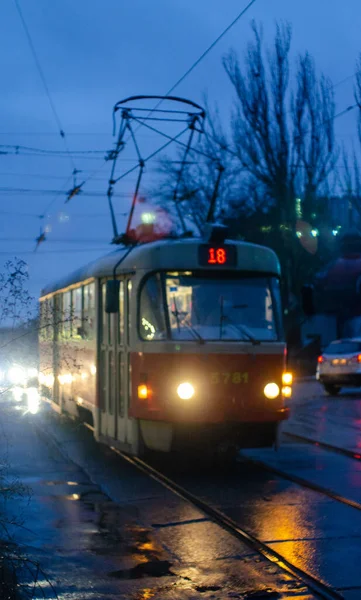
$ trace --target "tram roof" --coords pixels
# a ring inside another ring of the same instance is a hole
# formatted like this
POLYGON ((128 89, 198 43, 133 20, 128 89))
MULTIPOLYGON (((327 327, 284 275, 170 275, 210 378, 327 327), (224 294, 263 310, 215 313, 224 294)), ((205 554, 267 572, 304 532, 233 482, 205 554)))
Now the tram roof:
MULTIPOLYGON (((198 261, 198 246, 206 242, 200 238, 165 240, 140 245, 132 248, 122 246, 111 252, 48 285, 41 290, 42 297, 83 281, 93 278, 112 276, 114 269, 121 259, 123 259, 116 271, 116 275, 137 270, 149 270, 166 269, 171 270, 200 268, 198 261)), ((229 270, 264 272, 280 275, 280 266, 276 254, 269 248, 251 243, 232 240, 226 240, 225 243, 237 246, 237 267, 230 267, 229 270)))

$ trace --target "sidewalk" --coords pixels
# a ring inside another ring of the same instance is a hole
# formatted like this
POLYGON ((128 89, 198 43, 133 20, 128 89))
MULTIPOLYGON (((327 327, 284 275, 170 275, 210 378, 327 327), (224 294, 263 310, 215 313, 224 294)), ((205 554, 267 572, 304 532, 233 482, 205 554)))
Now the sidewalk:
POLYGON ((23 414, 12 402, 1 402, 0 456, 7 455, 10 480, 15 478, 30 489, 23 495, 16 493, 7 504, 8 517, 21 520, 22 524, 9 526, 10 532, 28 558, 28 563, 19 573, 19 589, 24 592, 27 585, 32 585, 39 564, 38 583, 33 598, 58 598, 62 600, 118 600, 123 599, 146 600, 152 598, 161 600, 251 598, 254 592, 266 591, 258 599, 275 598, 309 600, 313 597, 277 568, 254 553, 216 525, 204 518, 203 514, 123 461, 110 450, 95 443, 89 431, 50 412, 46 405, 38 415, 23 414))

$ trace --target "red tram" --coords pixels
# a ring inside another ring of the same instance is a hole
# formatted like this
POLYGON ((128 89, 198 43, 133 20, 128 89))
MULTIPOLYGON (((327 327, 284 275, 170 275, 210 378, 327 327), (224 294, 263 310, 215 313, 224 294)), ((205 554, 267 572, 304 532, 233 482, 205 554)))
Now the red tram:
POLYGON ((41 296, 40 383, 41 397, 49 401, 55 410, 76 415, 93 428, 97 440, 139 456, 145 448, 166 452, 198 442, 202 447, 226 443, 242 447, 269 446, 275 443, 279 423, 289 415, 284 399, 291 395, 292 375, 284 372, 286 349, 283 334, 279 283, 280 271, 278 259, 270 249, 247 243, 223 240, 215 242, 190 238, 165 240, 131 247, 123 247, 44 289, 41 296))

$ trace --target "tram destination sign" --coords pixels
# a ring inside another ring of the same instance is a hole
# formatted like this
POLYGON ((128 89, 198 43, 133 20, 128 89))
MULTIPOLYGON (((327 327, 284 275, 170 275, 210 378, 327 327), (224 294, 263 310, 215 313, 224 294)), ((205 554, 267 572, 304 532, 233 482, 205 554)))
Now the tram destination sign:
POLYGON ((201 244, 198 249, 198 259, 201 266, 229 267, 233 267, 237 266, 237 249, 235 245, 217 245, 201 244))

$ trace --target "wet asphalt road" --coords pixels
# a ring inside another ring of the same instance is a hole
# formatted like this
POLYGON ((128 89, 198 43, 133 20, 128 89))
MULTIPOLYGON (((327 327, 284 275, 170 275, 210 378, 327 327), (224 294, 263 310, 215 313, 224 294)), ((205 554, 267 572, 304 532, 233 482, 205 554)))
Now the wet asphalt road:
POLYGON ((0 434, 0 455, 5 459, 1 489, 12 488, 10 495, 0 494, 0 527, 7 514, 7 529, 17 544, 13 552, 21 591, 28 585, 29 598, 58 598, 62 600, 148 600, 152 598, 168 600, 229 599, 270 600, 291 598, 299 600, 310 600, 314 598, 303 585, 260 556, 208 519, 199 511, 129 464, 110 450, 95 443, 90 431, 45 409, 38 415, 23 414, 14 403, 1 403, 0 434), (27 560, 19 561, 19 551, 27 560))
MULTIPOLYGON (((279 590, 279 598, 307 599, 312 596, 207 519, 201 513, 134 469, 109 450, 94 443, 90 431, 46 411, 39 415, 24 415, 12 405, 4 405, 0 424, 2 456, 6 450, 12 481, 16 475, 29 487, 31 495, 16 493, 7 504, 8 513, 24 523, 10 526, 11 531, 34 563, 40 563, 48 579, 55 585, 60 598, 65 600, 129 598, 139 599, 160 598, 245 598, 257 590, 279 590)), ((277 454, 272 450, 249 450, 242 453, 245 458, 252 457, 284 472, 318 484, 360 504, 360 509, 346 505, 244 461, 229 469, 215 470, 211 467, 177 460, 155 459, 154 464, 170 477, 231 517, 242 527, 273 548, 291 562, 340 591, 346 600, 361 600, 361 462, 284 437, 284 443, 277 454)), ((298 384, 292 403, 292 416, 284 429, 353 450, 361 448, 361 393, 356 391, 331 399, 325 396, 317 383, 298 384)), ((41 576, 48 597, 54 597, 45 577, 41 576)), ((23 570, 23 582, 31 577, 23 570)))
MULTIPOLYGON (((220 509, 246 530, 265 542, 292 563, 340 591, 347 600, 361 600, 361 571, 359 567, 361 555, 361 462, 311 445, 296 442, 284 435, 279 452, 267 449, 241 451, 242 457, 255 459, 288 475, 306 480, 344 498, 353 500, 359 507, 351 507, 324 494, 313 491, 245 461, 240 463, 230 472, 217 473, 212 470, 201 477, 182 467, 176 470, 162 461, 157 466, 182 485, 206 501, 220 509)), ((348 391, 336 398, 327 397, 317 382, 306 382, 298 385, 292 403, 291 418, 284 427, 284 431, 301 435, 354 451, 361 451, 361 394, 359 390, 348 391)))

